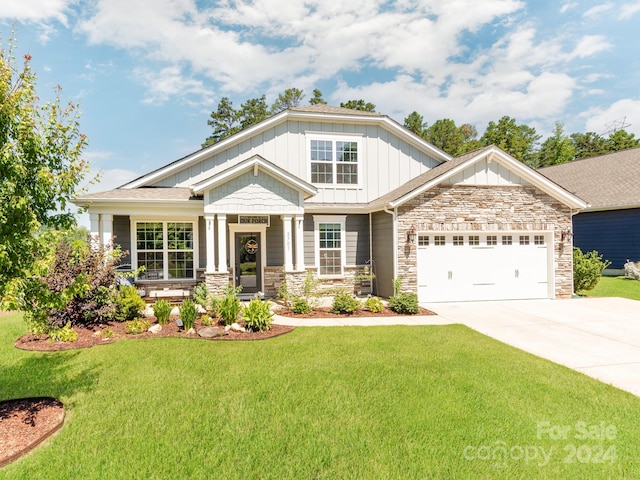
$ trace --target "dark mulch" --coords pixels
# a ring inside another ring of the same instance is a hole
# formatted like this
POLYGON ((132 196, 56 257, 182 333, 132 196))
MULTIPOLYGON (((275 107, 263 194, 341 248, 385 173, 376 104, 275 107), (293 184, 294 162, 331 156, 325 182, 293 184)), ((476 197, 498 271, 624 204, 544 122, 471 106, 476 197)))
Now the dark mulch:
MULTIPOLYGON (((385 306, 382 311, 376 313, 361 309, 351 314, 336 314, 332 312, 330 307, 322 307, 314 308, 310 313, 304 314, 297 314, 284 306, 273 311, 278 315, 296 318, 331 318, 354 317, 385 317, 406 316, 397 313, 385 306)), ((433 312, 421 307, 416 316, 429 315, 437 315, 433 312)))

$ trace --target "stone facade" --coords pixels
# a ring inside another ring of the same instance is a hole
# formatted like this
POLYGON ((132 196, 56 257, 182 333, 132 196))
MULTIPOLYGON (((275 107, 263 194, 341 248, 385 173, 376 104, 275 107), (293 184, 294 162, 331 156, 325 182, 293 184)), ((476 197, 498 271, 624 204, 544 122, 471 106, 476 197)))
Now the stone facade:
POLYGON ((339 289, 343 289, 356 294, 367 294, 371 293, 371 288, 370 281, 363 275, 369 271, 366 266, 346 266, 344 269, 344 276, 337 278, 324 278, 318 279, 316 269, 310 268, 303 272, 284 272, 282 268, 272 267, 268 267, 264 269, 264 292, 266 297, 276 297, 285 279, 288 283, 288 289, 291 294, 296 295, 300 295, 308 272, 312 272, 316 278, 315 293, 320 295, 332 293, 339 289))
POLYGON ((233 282, 233 278, 231 273, 219 272, 213 273, 205 273, 205 281, 208 288, 211 293, 215 295, 221 295, 224 289, 228 284, 233 282))
POLYGON ((569 208, 535 187, 509 186, 482 186, 440 185, 417 197, 398 208, 398 270, 401 274, 403 289, 417 292, 417 270, 416 247, 407 244, 404 240, 412 226, 417 232, 424 231, 464 232, 475 231, 549 231, 554 233, 555 298, 568 298, 573 292, 572 250, 571 237, 565 233, 571 231, 571 212, 569 208))

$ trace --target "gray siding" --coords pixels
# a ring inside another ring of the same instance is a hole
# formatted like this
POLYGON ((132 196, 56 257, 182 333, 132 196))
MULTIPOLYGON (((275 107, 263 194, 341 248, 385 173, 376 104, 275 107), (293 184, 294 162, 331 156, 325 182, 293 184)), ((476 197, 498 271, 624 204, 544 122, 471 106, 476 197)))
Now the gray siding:
POLYGON ((284 263, 283 231, 283 222, 280 216, 276 215, 270 215, 270 225, 266 231, 267 262, 267 266, 282 267, 284 263))
POLYGON ((315 266, 315 249, 314 228, 314 224, 313 215, 309 214, 305 214, 304 219, 304 258, 305 266, 315 266))
POLYGON ((381 296, 386 297, 393 295, 393 288, 392 283, 394 274, 393 261, 394 256, 393 243, 393 216, 384 212, 377 212, 372 215, 372 233, 373 239, 372 246, 373 272, 376 276, 373 284, 376 286, 375 293, 381 296))
POLYGON ((120 246, 126 254, 120 261, 120 265, 124 265, 130 268, 131 264, 131 240, 130 217, 126 216, 115 215, 113 218, 113 225, 114 243, 120 246))
POLYGON ((363 265, 370 259, 369 250, 369 215, 348 215, 346 221, 346 265, 363 265))
POLYGON ((198 242, 199 254, 198 263, 195 268, 206 268, 206 222, 204 217, 199 217, 198 224, 198 242))

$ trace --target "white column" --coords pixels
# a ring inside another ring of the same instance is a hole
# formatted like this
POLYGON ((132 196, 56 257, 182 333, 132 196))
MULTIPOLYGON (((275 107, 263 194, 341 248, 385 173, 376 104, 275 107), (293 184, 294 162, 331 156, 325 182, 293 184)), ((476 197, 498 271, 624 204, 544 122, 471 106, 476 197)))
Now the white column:
POLYGON ((113 230, 113 215, 109 214, 102 214, 101 217, 102 244, 104 248, 112 244, 113 230))
POLYGON ((297 271, 305 271, 304 256, 304 229, 303 231, 304 215, 296 215, 295 218, 295 263, 297 271))
POLYGON ((215 215, 205 215, 206 231, 206 263, 205 272, 210 273, 215 272, 215 237, 214 233, 215 221, 215 215))
POLYGON ((293 271, 293 260, 292 237, 292 216, 288 215, 285 215, 281 217, 283 221, 284 261, 284 268, 285 272, 293 271))
POLYGON ((226 239, 227 231, 226 218, 226 214, 217 214, 218 230, 218 272, 223 273, 228 271, 227 256, 227 243, 226 239))
POLYGON ((99 248, 101 239, 100 234, 100 215, 97 213, 89 213, 90 221, 90 241, 92 248, 97 250, 99 248))

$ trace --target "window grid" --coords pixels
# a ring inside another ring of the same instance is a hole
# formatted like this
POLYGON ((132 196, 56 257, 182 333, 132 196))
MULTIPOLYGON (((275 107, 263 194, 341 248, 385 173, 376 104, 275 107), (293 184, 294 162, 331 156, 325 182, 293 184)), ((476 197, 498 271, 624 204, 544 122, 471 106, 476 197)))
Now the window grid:
POLYGON ((145 269, 137 276, 141 279, 156 280, 186 278, 194 278, 194 228, 192 222, 137 222, 136 227, 136 234, 137 266, 145 269))
POLYGON ((444 246, 445 244, 445 236, 436 235, 435 237, 434 235, 434 245, 439 246, 444 246))
POLYGON ((530 239, 528 235, 523 236, 522 234, 520 237, 519 235, 519 244, 522 245, 529 245, 530 243, 530 239))
POLYGON ((429 246, 429 236, 425 235, 419 235, 418 238, 418 245, 421 246, 429 246))
POLYGON ((469 236, 468 239, 468 244, 471 246, 475 246, 479 245, 479 236, 469 236))
POLYGON ((319 274, 328 276, 333 275, 340 275, 342 272, 341 227, 341 223, 320 223, 319 226, 319 274))
POLYGON ((464 236, 455 236, 454 234, 453 239, 453 245, 456 246, 463 246, 464 244, 464 236))
POLYGON ((501 239, 502 246, 503 245, 512 245, 512 236, 510 235, 503 235, 501 239))
POLYGON ((497 245, 497 236, 493 235, 488 235, 486 238, 486 244, 489 245, 497 245))
POLYGON ((545 239, 543 235, 535 235, 534 238, 534 244, 537 245, 545 245, 545 239))
POLYGON ((311 139, 310 144, 311 174, 311 182, 319 184, 353 185, 357 185, 359 181, 358 146, 358 142, 354 141, 324 140, 311 139))

